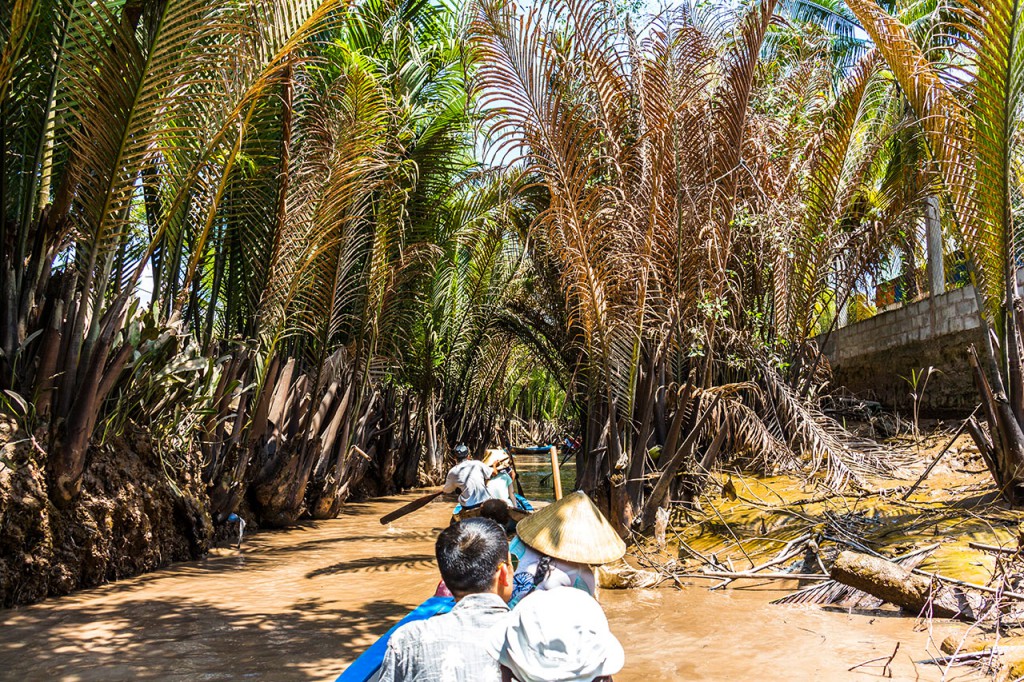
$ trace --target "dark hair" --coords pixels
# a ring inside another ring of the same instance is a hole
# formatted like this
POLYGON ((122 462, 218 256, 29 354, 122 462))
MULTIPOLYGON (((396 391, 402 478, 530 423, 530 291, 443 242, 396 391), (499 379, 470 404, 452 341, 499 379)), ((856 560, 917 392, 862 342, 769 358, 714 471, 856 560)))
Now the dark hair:
POLYGON ((462 595, 487 592, 491 590, 495 573, 500 565, 508 560, 509 546, 505 531, 491 519, 477 517, 453 524, 439 534, 435 547, 436 555, 442 578, 451 592, 462 595))
POLYGON ((506 525, 510 520, 509 509, 508 505, 503 500, 491 498, 483 502, 480 509, 480 517, 487 518, 493 520, 500 525, 506 525))
POLYGON ((548 578, 551 571, 551 557, 545 555, 541 557, 537 564, 533 581, 534 586, 539 586, 548 578))

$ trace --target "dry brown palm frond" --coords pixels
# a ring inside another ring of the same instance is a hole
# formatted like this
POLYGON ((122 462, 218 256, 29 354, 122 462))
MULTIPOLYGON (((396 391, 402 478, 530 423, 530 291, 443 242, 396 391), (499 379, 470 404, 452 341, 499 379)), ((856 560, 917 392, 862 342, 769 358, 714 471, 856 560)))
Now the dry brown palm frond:
MULTIPOLYGON (((789 235, 790 241, 786 248, 790 255, 777 270, 776 313, 782 337, 801 341, 811 334, 810 323, 815 300, 822 288, 820 280, 829 275, 829 267, 836 256, 839 221, 847 212, 852 188, 856 187, 863 177, 862 160, 874 158, 856 144, 854 137, 861 119, 872 114, 870 102, 865 101, 872 93, 871 85, 879 64, 879 57, 873 51, 862 59, 851 76, 844 83, 843 90, 825 117, 817 139, 812 145, 812 153, 806 186, 803 193, 806 203, 798 228, 789 235)), ((875 97, 880 96, 880 88, 874 87, 875 97)))
POLYGON ((635 366, 642 330, 656 330, 673 316, 680 321, 684 312, 668 313, 682 302, 692 307, 705 296, 722 296, 729 287, 712 284, 730 267, 731 239, 728 232, 754 67, 774 5, 768 1, 749 13, 733 45, 720 57, 713 40, 695 26, 665 22, 640 41, 609 19, 604 3, 590 2, 555 3, 518 12, 513 5, 485 3, 474 28, 482 59, 481 80, 498 96, 483 96, 498 138, 521 148, 551 191, 551 207, 539 217, 536 225, 561 261, 565 290, 589 356, 607 375, 619 361, 635 366))
POLYGON ((809 459, 809 469, 812 474, 824 469, 826 486, 840 488, 849 482, 863 484, 865 476, 882 474, 891 475, 907 462, 904 456, 890 448, 882 446, 868 439, 855 436, 800 396, 771 369, 766 367, 763 371, 767 399, 790 447, 798 454, 809 459))
POLYGON ((763 392, 757 384, 750 381, 717 386, 710 389, 694 389, 694 395, 722 396, 721 400, 711 403, 711 416, 704 428, 703 439, 710 442, 720 430, 727 431, 727 452, 730 456, 767 473, 776 473, 780 471, 792 471, 799 468, 799 460, 784 440, 784 435, 774 420, 767 422, 746 401, 762 406, 764 402, 763 392))
MULTIPOLYGON (((471 38, 481 57, 479 76, 485 114, 501 143, 517 150, 551 199, 529 230, 533 241, 558 273, 574 352, 582 359, 576 371, 586 410, 588 449, 604 453, 633 503, 622 503, 625 524, 642 491, 632 482, 643 479, 644 455, 653 431, 663 438, 669 429, 660 396, 664 383, 696 372, 698 386, 711 387, 729 377, 743 377, 729 354, 748 357, 753 334, 769 334, 771 306, 763 302, 770 288, 747 279, 770 278, 786 241, 784 224, 800 216, 798 189, 808 163, 797 127, 774 125, 767 101, 764 115, 751 116, 752 99, 759 94, 758 65, 776 5, 772 0, 752 4, 732 33, 710 28, 685 12, 668 12, 638 34, 629 22, 616 23, 602 0, 552 0, 520 9, 503 2, 481 4, 471 38), (742 326, 758 316, 748 313, 748 292, 764 310, 755 331, 742 326), (656 404, 657 418, 647 413, 656 404)), ((818 206, 834 233, 827 248, 814 253, 813 288, 820 289, 827 266, 848 244, 837 226, 875 150, 851 144, 864 114, 861 99, 876 65, 872 60, 835 117, 835 129, 821 134, 817 179, 833 193, 818 206)), ((759 454, 767 469, 789 465, 795 458, 780 438, 786 431, 772 417, 766 424, 747 400, 732 396, 716 407, 712 427, 730 433, 729 449, 759 454)), ((814 85, 826 82, 822 56, 809 45, 793 72, 787 112, 806 132, 825 103, 814 85)), ((833 433, 828 460, 835 460, 836 481, 850 477, 844 450, 833 433)), ((801 249, 813 250, 812 228, 821 224, 807 216, 801 249)), ((584 486, 602 471, 600 457, 583 468, 584 486)), ((816 419, 811 412, 791 409, 791 419, 816 419)), ((805 428, 813 435, 824 428, 816 422, 805 428)))
MULTIPOLYGON (((597 174, 602 144, 601 130, 588 102, 571 100, 565 91, 550 86, 567 80, 573 63, 556 37, 561 7, 533 7, 520 16, 514 4, 483 3, 476 27, 482 64, 483 98, 495 136, 527 151, 531 170, 544 178, 551 195, 550 206, 537 219, 538 230, 560 260, 566 297, 571 307, 574 322, 584 333, 583 346, 594 350, 587 355, 604 374, 609 374, 614 343, 616 314, 624 274, 634 268, 620 259, 616 243, 622 239, 615 208, 621 196, 610 188, 592 185, 590 181, 597 174)), ((602 75, 596 54, 587 63, 593 79, 602 75)), ((591 34, 593 42, 601 43, 600 29, 591 34)))
MULTIPOLYGON (((726 229, 731 221, 734 209, 734 199, 740 175, 740 164, 744 143, 751 92, 755 82, 756 69, 764 39, 777 4, 775 0, 766 0, 760 3, 744 17, 737 42, 731 54, 727 55, 724 78, 714 97, 711 115, 713 120, 723 128, 716 131, 710 170, 712 177, 719 178, 722 184, 714 184, 716 190, 710 198, 713 202, 713 219, 718 222, 717 228, 720 232, 726 229)), ((728 259, 723 259, 721 263, 724 269, 728 259)), ((723 237, 725 243, 730 241, 723 237)))

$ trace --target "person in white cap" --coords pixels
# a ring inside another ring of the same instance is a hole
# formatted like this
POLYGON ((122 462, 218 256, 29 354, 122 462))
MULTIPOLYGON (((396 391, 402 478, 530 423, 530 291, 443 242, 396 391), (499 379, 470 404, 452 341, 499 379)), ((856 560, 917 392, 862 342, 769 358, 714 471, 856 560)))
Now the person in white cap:
POLYGON ((489 632, 487 650, 501 666, 503 682, 611 682, 612 676, 624 668, 625 656, 622 646, 610 631, 606 617, 597 601, 581 590, 561 587, 550 590, 535 592, 527 597, 489 632))
POLYGON ((468 447, 462 443, 455 447, 455 455, 458 462, 448 473, 443 489, 443 493, 452 493, 460 490, 459 503, 463 509, 475 508, 489 498, 487 487, 487 481, 494 475, 494 470, 479 460, 472 459, 468 447))
POLYGON ((626 546, 610 524, 584 492, 576 491, 535 512, 517 524, 517 538, 512 541, 511 552, 520 559, 514 577, 513 596, 509 606, 515 606, 519 600, 536 590, 545 590, 563 586, 578 588, 593 596, 597 593, 595 575, 592 567, 616 561, 625 554, 626 546))

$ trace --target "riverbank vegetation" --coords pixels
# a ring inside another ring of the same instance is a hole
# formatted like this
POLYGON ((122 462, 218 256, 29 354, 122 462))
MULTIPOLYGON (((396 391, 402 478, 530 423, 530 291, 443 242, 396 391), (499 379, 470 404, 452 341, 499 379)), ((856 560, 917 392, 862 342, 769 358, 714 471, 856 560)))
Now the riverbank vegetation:
POLYGON ((993 342, 980 349, 975 372, 984 408, 969 429, 1004 497, 1016 502, 1024 445, 1016 258, 1020 187, 1021 10, 1012 3, 747 2, 730 9, 683 2, 658 13, 599 0, 500 1, 384 0, 15 0, 0 9, 0 146, 0 402, 12 420, 3 461, 4 604, 119 576, 128 524, 166 528, 177 546, 145 565, 202 553, 231 513, 271 526, 334 517, 347 499, 439 481, 450 446, 463 441, 475 449, 570 431, 581 435, 577 483, 598 501, 621 532, 652 528, 660 508, 697 502, 709 471, 725 463, 761 473, 793 472, 830 489, 863 488, 906 463, 908 455, 853 435, 821 412, 819 399, 833 388, 819 342, 858 306, 857 286, 895 266, 906 291, 922 293, 922 225, 965 256, 993 342), (105 542, 67 543, 51 529, 65 526, 105 542), (89 578, 53 580, 54 571, 76 574, 91 552, 89 578), (51 561, 54 546, 78 547, 64 563, 51 561), (27 511, 44 519, 37 532, 23 533, 27 511), (118 490, 141 488, 130 505, 118 490))

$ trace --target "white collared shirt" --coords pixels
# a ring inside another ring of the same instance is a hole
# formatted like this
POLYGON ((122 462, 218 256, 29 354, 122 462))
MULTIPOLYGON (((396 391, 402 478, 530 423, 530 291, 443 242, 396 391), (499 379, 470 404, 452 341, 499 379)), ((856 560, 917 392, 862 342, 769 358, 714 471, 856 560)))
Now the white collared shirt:
POLYGON ((485 634, 508 614, 508 607, 498 595, 491 593, 470 594, 459 601, 449 613, 406 624, 397 630, 389 640, 384 660, 378 678, 380 682, 501 682, 500 668, 484 646, 485 634))
POLYGON ((493 469, 482 462, 478 460, 467 459, 453 467, 448 473, 444 487, 442 492, 449 493, 461 490, 459 502, 464 508, 473 507, 481 504, 489 498, 487 487, 487 482, 494 473, 493 469))

